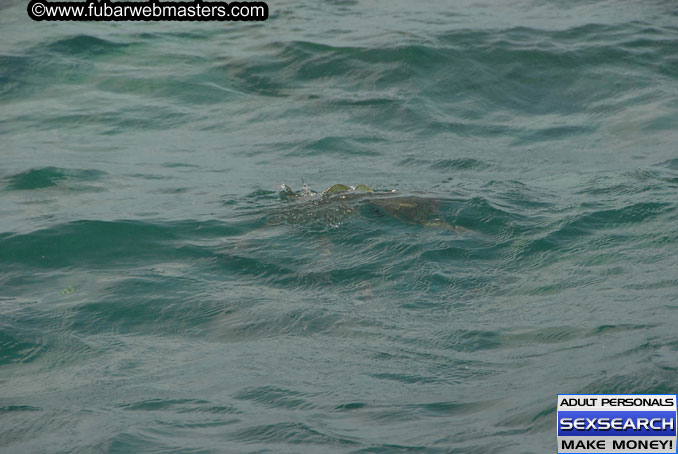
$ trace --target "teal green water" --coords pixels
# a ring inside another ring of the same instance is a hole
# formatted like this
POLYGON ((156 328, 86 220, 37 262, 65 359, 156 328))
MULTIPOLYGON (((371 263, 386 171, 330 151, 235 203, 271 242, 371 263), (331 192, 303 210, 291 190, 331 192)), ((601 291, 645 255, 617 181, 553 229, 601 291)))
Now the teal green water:
POLYGON ((260 23, 36 23, 27 18, 25 2, 5 1, 0 7, 0 449, 9 453, 554 453, 556 393, 676 393, 678 376, 678 12, 674 1, 576 1, 444 2, 289 0, 269 2, 270 20, 260 23), (371 185, 378 192, 349 198, 281 200, 280 184, 320 191, 336 183, 371 185))

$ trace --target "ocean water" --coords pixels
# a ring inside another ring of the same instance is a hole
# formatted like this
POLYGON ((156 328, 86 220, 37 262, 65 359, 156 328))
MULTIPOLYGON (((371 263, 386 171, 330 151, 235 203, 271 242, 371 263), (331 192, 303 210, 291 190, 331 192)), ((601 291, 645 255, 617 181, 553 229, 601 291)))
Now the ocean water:
POLYGON ((0 453, 554 453, 556 393, 676 393, 678 378, 678 11, 675 1, 521 1, 269 0, 270 19, 256 23, 32 22, 23 1, 5 0, 0 5, 0 453), (299 192, 305 184, 318 193, 336 183, 371 185, 373 193, 281 199, 282 183, 299 192))

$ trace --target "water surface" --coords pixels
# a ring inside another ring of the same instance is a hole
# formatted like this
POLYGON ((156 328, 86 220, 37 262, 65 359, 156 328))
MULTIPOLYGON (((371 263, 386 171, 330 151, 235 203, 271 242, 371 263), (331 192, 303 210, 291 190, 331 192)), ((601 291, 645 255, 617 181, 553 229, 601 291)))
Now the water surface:
POLYGON ((674 2, 590 1, 430 2, 293 0, 269 2, 270 19, 261 23, 37 23, 28 19, 24 2, 8 1, 0 6, 0 337, 0 449, 7 452, 346 453, 542 453, 554 450, 556 393, 673 393, 678 376, 678 277, 678 19, 674 2), (360 206, 348 216, 280 200, 282 182, 300 190, 304 182, 318 192, 336 183, 368 184, 378 190, 434 201, 438 216, 455 229, 438 228, 360 206))

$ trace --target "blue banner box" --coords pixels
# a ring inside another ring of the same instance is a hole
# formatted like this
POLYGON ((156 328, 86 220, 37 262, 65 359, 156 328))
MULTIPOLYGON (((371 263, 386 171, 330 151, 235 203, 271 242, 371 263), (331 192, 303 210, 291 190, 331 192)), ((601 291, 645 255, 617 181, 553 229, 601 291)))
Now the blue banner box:
POLYGON ((653 436, 657 437, 676 436, 676 411, 644 411, 558 411, 558 436, 653 436))

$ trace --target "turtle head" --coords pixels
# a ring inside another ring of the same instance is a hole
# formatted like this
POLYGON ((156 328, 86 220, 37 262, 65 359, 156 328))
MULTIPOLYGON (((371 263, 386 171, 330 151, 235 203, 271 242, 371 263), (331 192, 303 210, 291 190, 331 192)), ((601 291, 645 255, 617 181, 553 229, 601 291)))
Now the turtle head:
POLYGON ((281 187, 280 198, 283 200, 290 200, 295 198, 299 195, 295 193, 289 186, 282 182, 281 187))

